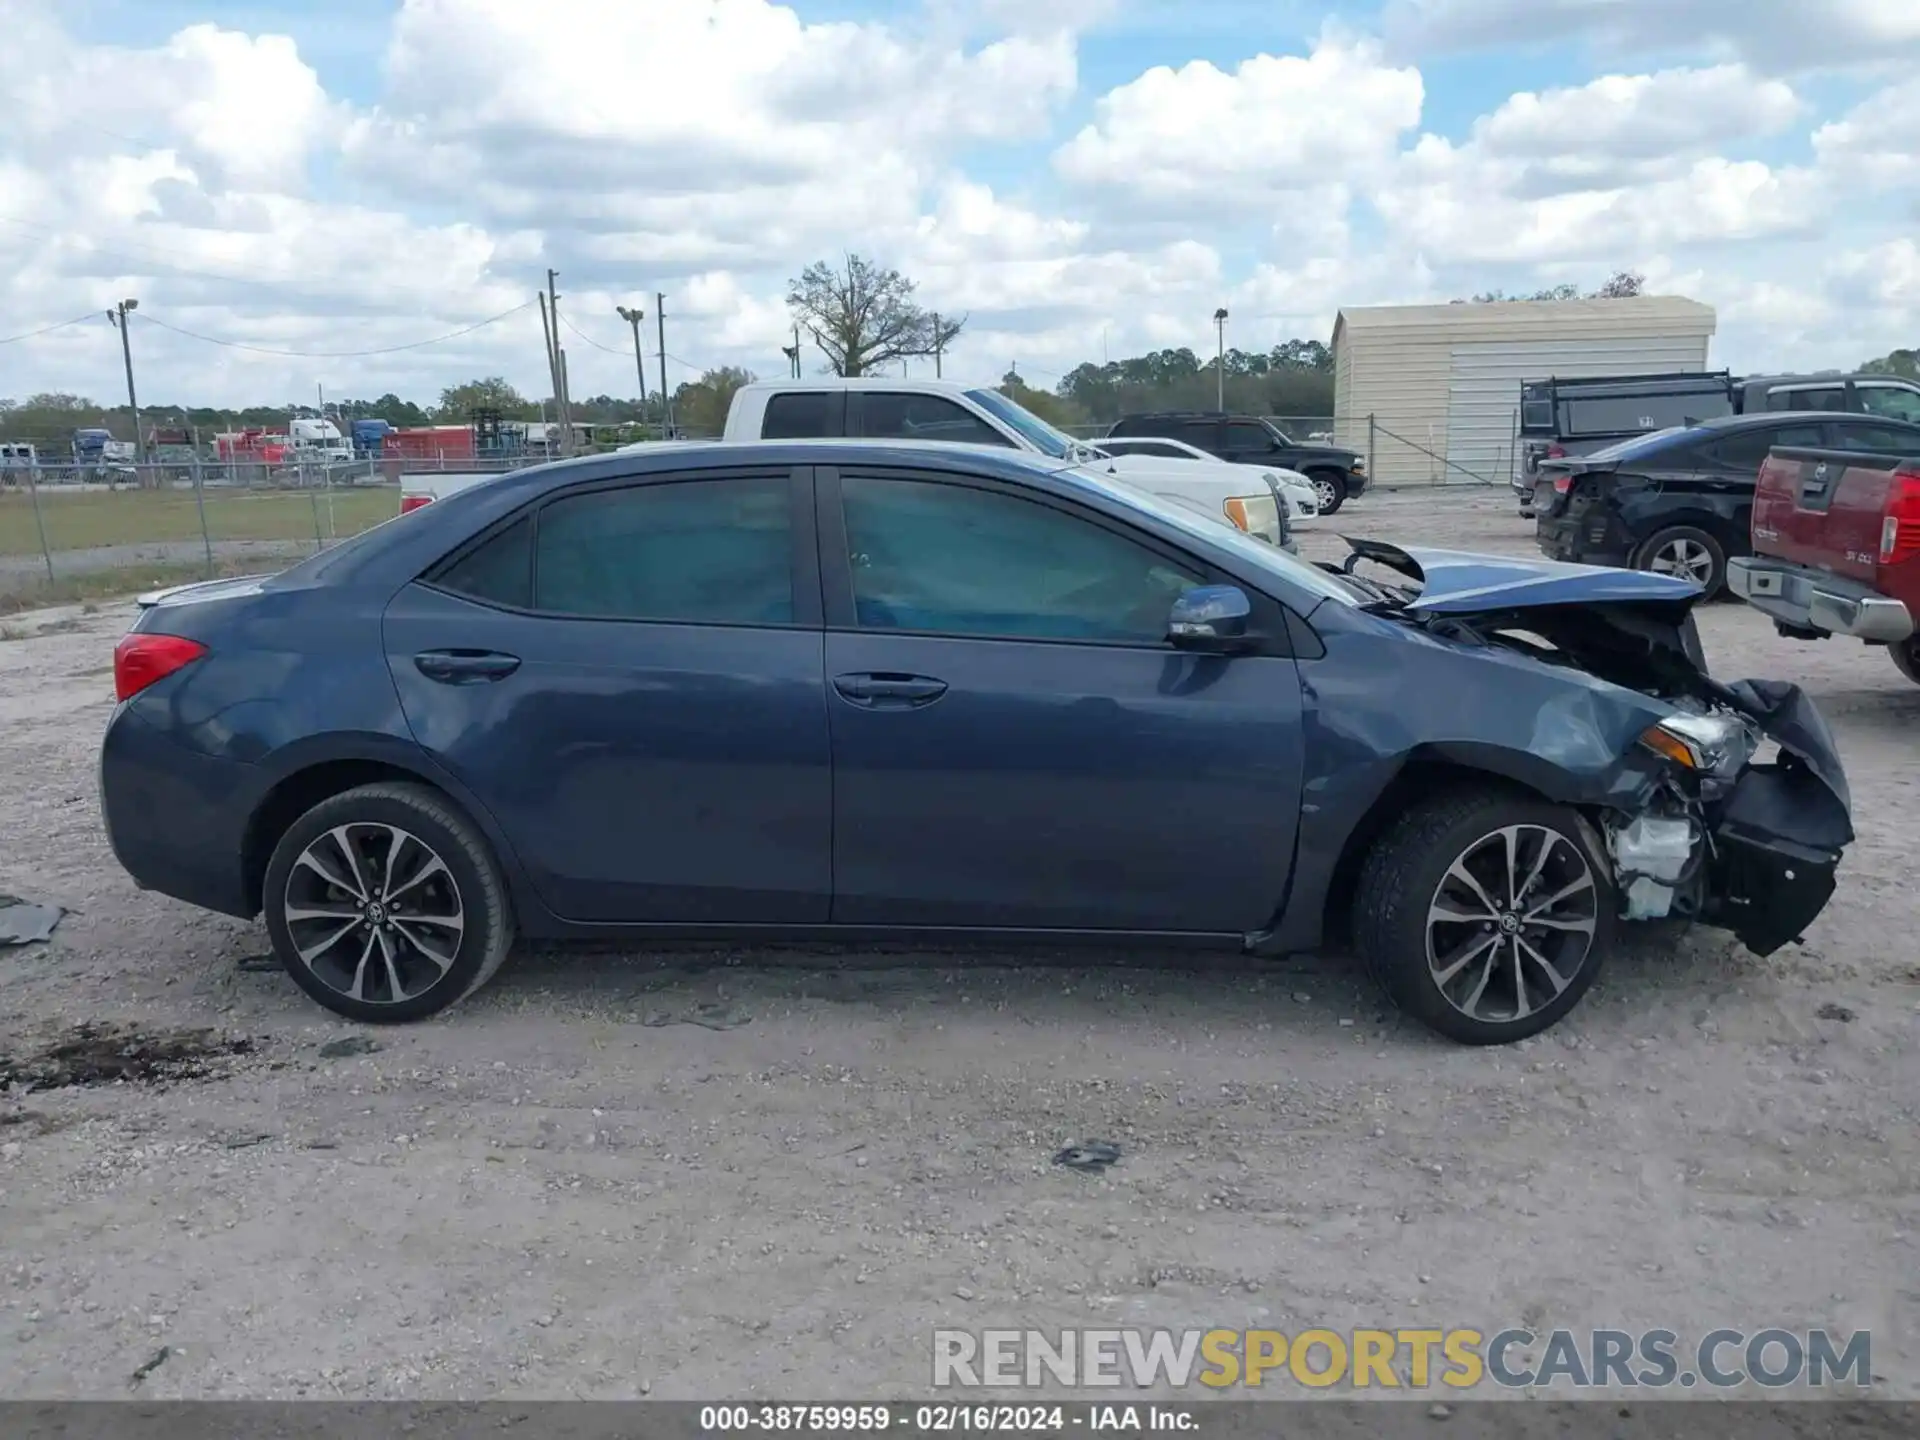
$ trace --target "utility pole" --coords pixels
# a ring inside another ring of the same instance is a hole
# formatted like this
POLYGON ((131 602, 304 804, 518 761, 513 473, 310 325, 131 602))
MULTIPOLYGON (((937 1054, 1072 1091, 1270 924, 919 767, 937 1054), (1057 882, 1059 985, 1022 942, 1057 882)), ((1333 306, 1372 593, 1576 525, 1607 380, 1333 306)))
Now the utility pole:
POLYGON ((943 340, 940 315, 936 312, 932 316, 933 324, 934 354, 936 369, 936 378, 942 378, 942 362, 943 340))
POLYGON ((801 377, 800 355, 801 351, 799 327, 797 323, 793 326, 793 345, 789 347, 781 347, 783 353, 789 361, 791 378, 797 379, 801 377))
POLYGON ((1217 408, 1223 413, 1226 409, 1224 398, 1224 382, 1225 378, 1224 359, 1224 327, 1229 315, 1225 306, 1217 309, 1213 316, 1216 326, 1218 347, 1217 352, 1217 381, 1218 399, 1217 408))
POLYGON ((555 398, 561 432, 561 452, 563 456, 571 456, 574 447, 564 348, 560 341, 560 313, 558 309, 557 272, 550 267, 547 272, 548 284, 548 302, 552 317, 553 370, 556 384, 555 398))
POLYGON ((644 414, 646 406, 646 382, 641 339, 639 327, 645 316, 643 308, 616 305, 616 313, 629 323, 632 333, 638 382, 641 423, 644 424, 644 414))
POLYGON ((658 356, 662 417, 662 440, 671 438, 672 423, 670 393, 667 386, 666 363, 666 353, 664 349, 664 293, 656 292, 656 319, 659 349, 658 356))
POLYGON ((133 367, 131 358, 128 315, 138 307, 138 299, 129 298, 123 300, 107 313, 110 322, 118 328, 122 342, 128 396, 137 464, 145 462, 146 450, 141 434, 140 416, 136 397, 133 367))

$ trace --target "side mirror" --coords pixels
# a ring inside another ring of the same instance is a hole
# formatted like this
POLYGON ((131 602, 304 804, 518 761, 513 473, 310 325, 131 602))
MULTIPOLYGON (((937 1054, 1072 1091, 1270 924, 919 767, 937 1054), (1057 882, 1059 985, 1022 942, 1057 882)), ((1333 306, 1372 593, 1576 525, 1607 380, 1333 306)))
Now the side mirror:
POLYGON ((1251 606, 1245 593, 1236 586, 1219 585, 1190 588, 1176 599, 1170 612, 1167 639, 1176 648, 1200 653, 1229 654, 1247 648, 1251 606))

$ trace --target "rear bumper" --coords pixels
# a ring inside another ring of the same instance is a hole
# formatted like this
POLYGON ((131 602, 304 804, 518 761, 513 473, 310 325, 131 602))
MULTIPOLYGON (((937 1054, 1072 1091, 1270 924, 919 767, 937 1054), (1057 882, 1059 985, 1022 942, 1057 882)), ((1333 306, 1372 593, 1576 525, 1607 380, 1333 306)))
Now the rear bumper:
POLYGON ((1852 637, 1871 643, 1897 644, 1913 636, 1915 619, 1904 602, 1882 595, 1864 583, 1788 561, 1759 556, 1730 559, 1727 569, 1727 587, 1743 600, 1782 623, 1798 629, 1852 637))
POLYGON ((172 741, 124 705, 110 721, 102 743, 99 773, 101 809, 109 842, 116 859, 139 886, 215 912, 249 919, 258 910, 248 897, 242 865, 245 831, 259 781, 253 766, 198 754, 172 741))
POLYGON ((1536 541, 1543 555, 1556 561, 1603 566, 1626 567, 1630 564, 1631 546, 1611 532, 1610 526, 1597 542, 1594 537, 1593 522, 1583 517, 1552 517, 1541 515, 1536 522, 1536 541))

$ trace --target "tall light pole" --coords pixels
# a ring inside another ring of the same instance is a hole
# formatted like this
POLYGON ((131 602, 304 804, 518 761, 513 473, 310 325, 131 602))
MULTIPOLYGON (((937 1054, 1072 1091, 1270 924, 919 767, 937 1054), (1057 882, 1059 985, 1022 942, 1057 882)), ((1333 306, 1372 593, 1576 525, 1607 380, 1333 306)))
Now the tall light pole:
POLYGON ((639 326, 646 316, 642 308, 621 305, 616 307, 617 314, 629 323, 632 331, 641 410, 640 423, 645 424, 644 414, 646 403, 646 384, 643 355, 639 326))
POLYGON ((1228 311, 1224 306, 1216 310, 1213 317, 1217 333, 1217 386, 1218 402, 1217 407, 1222 413, 1226 410, 1224 394, 1224 330, 1228 315, 1228 311))
POLYGON ((134 298, 124 299, 106 314, 120 332, 137 464, 145 461, 145 447, 142 439, 130 347, 128 315, 138 307, 138 300, 134 298))

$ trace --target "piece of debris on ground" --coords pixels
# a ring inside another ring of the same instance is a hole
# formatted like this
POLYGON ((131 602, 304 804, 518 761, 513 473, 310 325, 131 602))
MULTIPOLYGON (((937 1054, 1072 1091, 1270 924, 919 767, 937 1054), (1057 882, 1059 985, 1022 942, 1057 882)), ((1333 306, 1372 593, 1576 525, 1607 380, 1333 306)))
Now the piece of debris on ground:
POLYGON ((704 1004, 681 1009, 657 1010, 648 1013, 642 1022, 645 1026, 655 1028, 678 1024, 691 1024, 714 1030, 731 1030, 751 1023, 751 1014, 737 1007, 721 1004, 704 1004))
POLYGON ((1108 1142, 1090 1141, 1067 1146, 1053 1156, 1053 1163, 1079 1171, 1094 1172, 1103 1170, 1115 1163, 1120 1157, 1121 1152, 1118 1146, 1108 1142))
POLYGON ((57 925, 66 913, 61 907, 31 902, 9 895, 0 894, 0 946, 15 946, 48 941, 57 925))
POLYGON ((319 1047, 318 1054, 321 1058, 330 1059, 345 1058, 373 1054, 382 1048, 380 1043, 367 1036, 353 1035, 325 1043, 319 1047))
POLYGON ((171 1351, 169 1346, 161 1346, 144 1362, 133 1371, 129 1380, 130 1387, 136 1387, 170 1358, 171 1351))
POLYGON ((62 1038, 23 1054, 0 1054, 0 1088, 18 1087, 26 1092, 130 1082, 161 1082, 205 1078, 213 1073, 218 1061, 251 1053, 254 1042, 244 1037, 224 1038, 207 1029, 145 1033, 133 1027, 84 1023, 69 1030, 62 1038))
POLYGON ((1834 1002, 1826 1002, 1816 1012, 1817 1018, 1845 1023, 1854 1021, 1856 1013, 1848 1007, 1834 1002))

